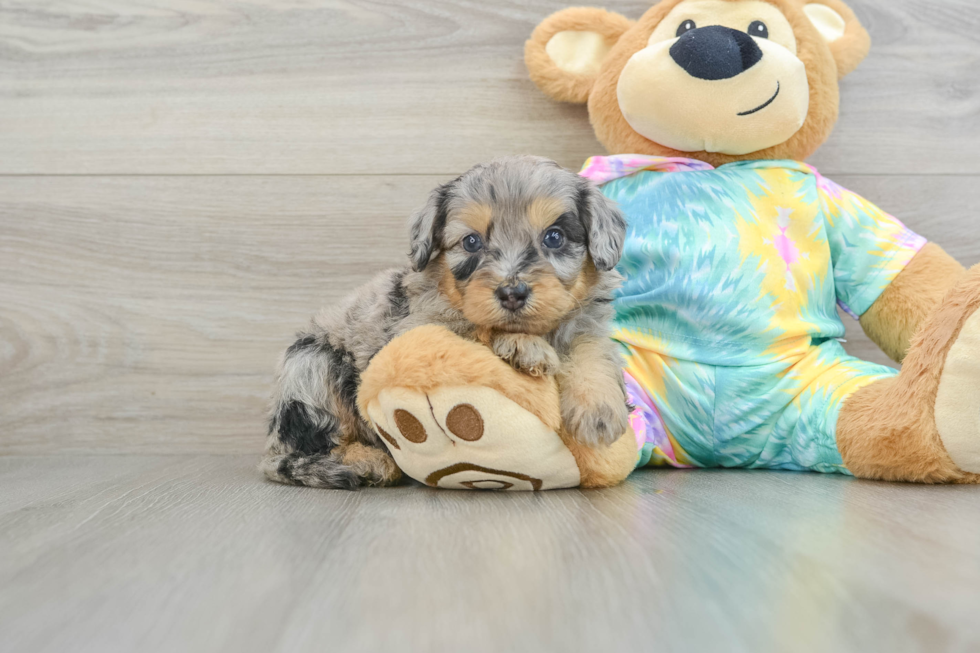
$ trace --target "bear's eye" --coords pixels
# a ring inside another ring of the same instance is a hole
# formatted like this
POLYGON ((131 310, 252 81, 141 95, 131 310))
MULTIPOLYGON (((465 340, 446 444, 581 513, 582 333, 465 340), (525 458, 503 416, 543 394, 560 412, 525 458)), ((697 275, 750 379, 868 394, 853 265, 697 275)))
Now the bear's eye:
POLYGON ((750 36, 769 39, 769 32, 767 26, 761 21, 753 21, 750 25, 747 32, 750 36))
POLYGON ((565 240, 563 232, 557 228, 550 228, 544 235, 542 243, 543 243, 544 247, 551 249, 558 249, 564 244, 565 240))
POLYGON ((678 28, 676 34, 677 38, 688 32, 697 28, 696 23, 692 20, 689 19, 682 22, 678 28))
POLYGON ((474 253, 480 250, 483 246, 483 242, 479 235, 471 234, 466 236, 462 239, 462 243, 464 250, 470 253, 474 253))

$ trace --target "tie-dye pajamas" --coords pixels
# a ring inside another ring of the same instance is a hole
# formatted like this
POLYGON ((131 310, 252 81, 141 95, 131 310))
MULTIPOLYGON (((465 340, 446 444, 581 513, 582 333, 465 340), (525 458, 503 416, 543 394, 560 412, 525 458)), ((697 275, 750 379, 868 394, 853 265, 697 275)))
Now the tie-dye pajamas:
POLYGON ((616 299, 615 337, 625 354, 627 388, 635 409, 630 419, 642 448, 639 464, 706 467, 751 467, 847 473, 836 446, 835 427, 842 403, 860 388, 897 371, 848 356, 838 341, 845 333, 836 306, 856 318, 865 312, 926 242, 870 203, 819 175, 813 168, 795 161, 759 161, 732 163, 716 169, 700 161, 629 155, 590 158, 581 174, 602 185, 603 193, 618 202, 630 223, 620 270, 627 278, 616 299))

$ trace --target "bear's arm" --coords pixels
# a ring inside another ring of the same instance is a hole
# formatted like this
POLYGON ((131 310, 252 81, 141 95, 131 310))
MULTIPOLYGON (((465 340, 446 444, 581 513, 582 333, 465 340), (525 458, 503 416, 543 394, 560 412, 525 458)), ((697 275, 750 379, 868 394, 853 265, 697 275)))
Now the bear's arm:
POLYGON ((965 268, 942 249, 939 245, 928 243, 914 256, 905 269, 900 272, 859 320, 864 331, 888 356, 897 362, 902 362, 909 348, 911 339, 946 294, 966 272, 965 268))
POLYGON ((810 168, 814 174, 833 262, 835 287, 838 301, 847 312, 859 320, 866 334, 894 361, 902 362, 913 338, 947 293, 966 273, 965 269, 939 246, 910 230, 900 221, 864 198, 842 187, 810 168))

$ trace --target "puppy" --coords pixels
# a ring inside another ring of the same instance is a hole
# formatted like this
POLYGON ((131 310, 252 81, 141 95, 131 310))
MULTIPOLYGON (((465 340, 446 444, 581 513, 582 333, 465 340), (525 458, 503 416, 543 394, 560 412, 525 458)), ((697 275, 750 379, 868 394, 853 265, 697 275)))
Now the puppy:
POLYGON ((514 367, 531 375, 555 375, 559 385, 563 421, 571 436, 588 445, 611 444, 628 429, 628 412, 618 351, 608 334, 612 294, 622 278, 613 270, 622 253, 626 224, 620 212, 590 182, 546 159, 527 156, 498 159, 472 169, 456 179, 433 190, 426 204, 411 217, 411 267, 383 272, 337 307, 320 314, 286 351, 279 364, 266 453, 261 468, 269 479, 288 484, 352 489, 360 485, 388 485, 400 480, 400 471, 372 428, 355 407, 360 375, 378 351, 398 335, 423 324, 441 324, 461 336, 484 343, 514 367))

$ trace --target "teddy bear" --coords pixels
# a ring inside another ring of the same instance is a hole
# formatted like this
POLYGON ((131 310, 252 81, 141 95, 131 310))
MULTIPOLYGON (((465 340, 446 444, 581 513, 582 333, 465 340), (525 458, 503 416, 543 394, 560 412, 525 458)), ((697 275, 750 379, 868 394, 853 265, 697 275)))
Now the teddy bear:
POLYGON ((547 17, 534 31, 525 48, 525 62, 536 87, 555 100, 587 104, 591 125, 608 154, 588 159, 581 172, 619 205, 628 223, 612 336, 623 355, 625 386, 631 410, 629 430, 612 447, 582 447, 563 434, 553 379, 524 377, 478 345, 437 330, 405 334, 389 344, 368 367, 358 400, 365 418, 390 437, 389 451, 406 474, 436 487, 515 489, 614 486, 638 466, 755 468, 840 473, 869 479, 929 483, 978 483, 980 469, 980 266, 966 270, 942 249, 906 228, 900 221, 803 163, 828 137, 838 116, 839 80, 858 66, 869 50, 871 39, 852 11, 840 0, 661 0, 635 21, 602 9, 568 8, 547 17), (859 323, 871 339, 902 366, 901 371, 848 356, 840 342, 845 331, 837 307, 859 323), (400 428, 395 414, 411 414, 433 436, 418 444, 400 428))

